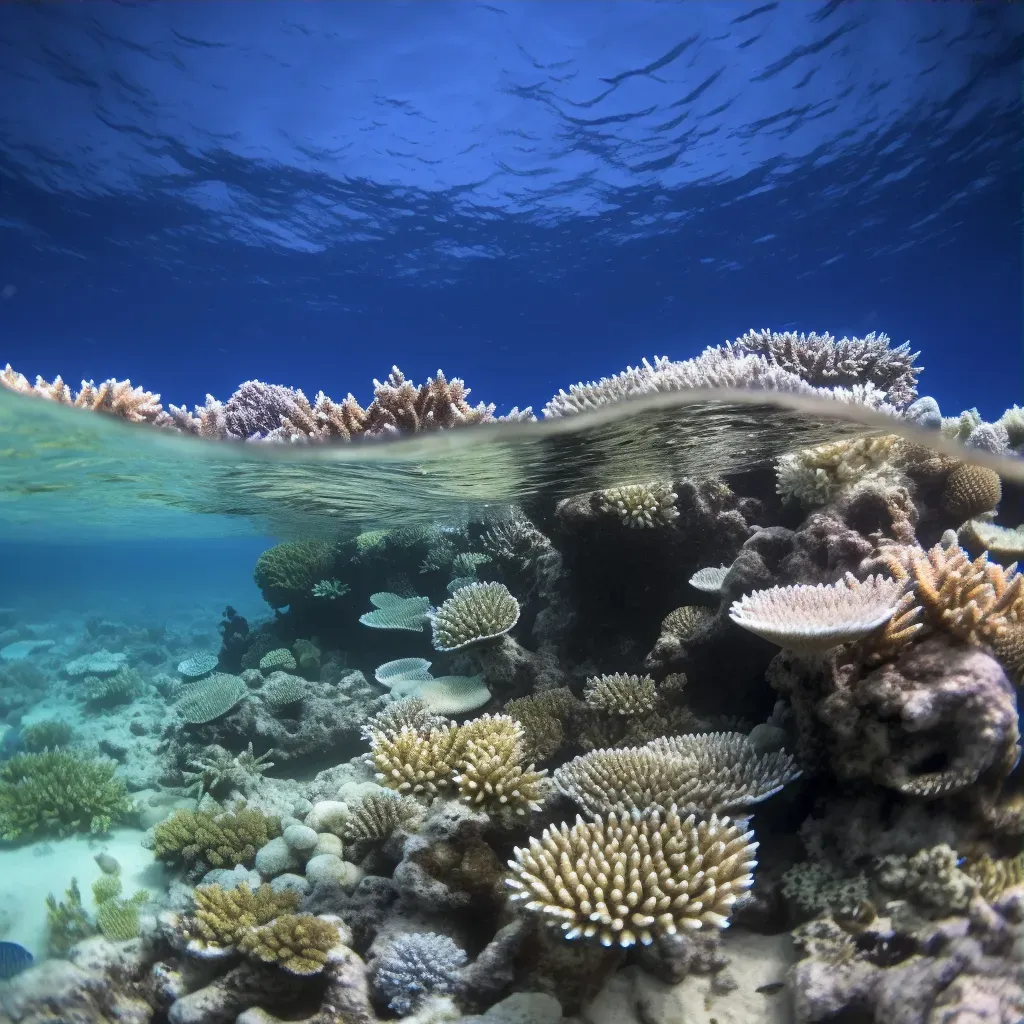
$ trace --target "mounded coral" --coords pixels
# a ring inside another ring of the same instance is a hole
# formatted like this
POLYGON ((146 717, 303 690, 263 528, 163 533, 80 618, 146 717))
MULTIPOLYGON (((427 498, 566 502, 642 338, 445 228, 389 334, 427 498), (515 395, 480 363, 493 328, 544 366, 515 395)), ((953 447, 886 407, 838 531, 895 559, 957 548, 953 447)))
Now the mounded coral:
POLYGON ((115 775, 116 764, 109 760, 92 758, 65 749, 17 755, 0 764, 0 837, 8 841, 39 834, 65 836, 78 832, 102 834, 131 813, 133 805, 123 781, 115 775))
POLYGON ((604 945, 630 946, 637 942, 647 944, 681 930, 727 927, 733 904, 753 883, 756 846, 752 832, 743 832, 726 818, 698 822, 694 814, 682 819, 675 811, 653 810, 637 816, 609 814, 589 822, 577 817, 576 824, 547 828, 525 848, 517 848, 510 863, 512 899, 564 933, 565 939, 596 938, 604 945))
POLYGON ((998 506, 1002 491, 1000 478, 995 472, 987 468, 968 463, 961 463, 949 475, 942 497, 942 507, 960 523, 985 513, 990 512, 998 506))
POLYGON ((335 576, 334 567, 339 555, 338 546, 331 542, 316 540, 290 541, 276 545, 261 554, 254 569, 254 580, 269 605, 275 609, 308 599, 315 584, 335 576))

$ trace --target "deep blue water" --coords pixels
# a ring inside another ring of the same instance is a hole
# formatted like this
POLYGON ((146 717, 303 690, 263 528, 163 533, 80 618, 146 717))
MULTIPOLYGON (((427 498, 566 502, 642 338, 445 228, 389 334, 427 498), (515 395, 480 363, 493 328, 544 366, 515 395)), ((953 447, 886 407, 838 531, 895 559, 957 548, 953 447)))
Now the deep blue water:
POLYGON ((31 376, 130 377, 177 403, 201 402, 208 391, 224 398, 249 376, 368 400, 371 382, 397 363, 417 381, 438 367, 466 378, 477 399, 537 407, 562 385, 619 369, 655 352, 684 357, 757 326, 859 334, 878 329, 924 350, 922 390, 936 395, 948 413, 973 404, 992 417, 1021 396, 1021 6, 1008 3, 785 2, 575 3, 211 3, 195 2, 5 4, 0 9, 0 358, 31 376))

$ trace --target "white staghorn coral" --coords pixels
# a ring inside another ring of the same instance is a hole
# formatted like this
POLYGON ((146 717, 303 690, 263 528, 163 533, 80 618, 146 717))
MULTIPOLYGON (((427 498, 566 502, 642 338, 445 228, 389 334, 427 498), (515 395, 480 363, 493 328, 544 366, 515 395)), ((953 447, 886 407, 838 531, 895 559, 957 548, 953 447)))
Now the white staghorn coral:
POLYGON ((645 945, 679 931, 726 927, 735 901, 752 885, 756 846, 752 832, 743 832, 727 818, 714 817, 698 823, 694 815, 684 818, 673 809, 633 816, 609 814, 589 822, 577 817, 575 824, 546 828, 540 838, 531 838, 528 847, 515 849, 508 886, 514 890, 511 899, 563 931, 565 939, 596 938, 605 946, 629 947, 638 942, 645 945))
POLYGON ((896 609, 902 594, 902 585, 891 579, 880 576, 871 576, 861 583, 848 573, 844 579, 834 584, 802 585, 775 587, 745 595, 731 606, 730 616, 738 625, 786 649, 809 652, 819 652, 865 637, 890 619, 896 609))

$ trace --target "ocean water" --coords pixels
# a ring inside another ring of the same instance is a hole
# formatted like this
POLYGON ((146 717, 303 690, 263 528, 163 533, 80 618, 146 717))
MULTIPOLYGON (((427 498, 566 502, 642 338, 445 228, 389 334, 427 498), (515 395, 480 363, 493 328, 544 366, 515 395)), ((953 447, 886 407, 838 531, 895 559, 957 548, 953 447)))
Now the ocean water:
POLYGON ((936 1024, 955 1021, 1024 1022, 1024 794, 1019 715, 1024 662, 1024 437, 1020 222, 1021 9, 1005 3, 443 3, 158 3, 24 4, 0 9, 0 340, 0 599, 0 1024, 379 1024, 936 1024), (127 381, 246 436, 214 439, 52 399, 56 378, 127 381), (347 442, 308 443, 291 424, 297 394, 355 395, 369 413, 393 401, 399 427, 347 442), (551 415, 574 383, 617 373, 663 350, 680 377, 575 415, 551 415), (774 368, 760 364, 696 385, 685 361, 754 327, 766 327, 774 368), (496 405, 481 423, 434 430, 422 408, 474 418, 477 399, 496 405), (398 399, 378 382, 395 363, 413 383, 398 399), (474 388, 466 404, 446 385, 457 372, 474 388), (537 418, 494 419, 531 403, 537 418))

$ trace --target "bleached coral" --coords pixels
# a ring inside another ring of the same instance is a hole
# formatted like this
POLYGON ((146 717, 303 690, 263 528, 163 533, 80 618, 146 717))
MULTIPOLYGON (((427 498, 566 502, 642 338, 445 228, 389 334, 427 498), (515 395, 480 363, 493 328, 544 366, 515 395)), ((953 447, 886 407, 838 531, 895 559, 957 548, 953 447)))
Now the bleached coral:
POLYGON ((429 620, 430 603, 428 598, 416 596, 405 597, 389 592, 380 592, 370 595, 370 601, 375 609, 360 616, 359 621, 364 625, 374 628, 421 632, 429 620))
POLYGON ((696 589, 708 593, 719 593, 730 568, 726 566, 703 568, 694 573, 689 580, 690 585, 696 589))
POLYGON ((848 573, 844 579, 834 584, 798 585, 771 588, 745 595, 731 606, 730 616, 738 625, 784 648, 800 651, 823 651, 866 636, 889 620, 896 609, 903 588, 895 580, 873 575, 861 583, 848 573))
POLYGON ((588 822, 578 817, 574 825, 563 824, 545 829, 539 838, 531 838, 528 847, 515 848, 508 885, 514 890, 511 899, 563 932, 566 939, 596 938, 604 945, 625 947, 688 930, 726 927, 735 902, 752 885, 757 843, 728 819, 714 816, 699 823, 694 815, 683 818, 673 810, 655 810, 636 816, 610 814, 588 822))
POLYGON ((681 810, 706 814, 737 810, 765 800, 800 774, 791 756, 782 751, 760 754, 740 732, 686 735, 655 740, 641 747, 595 750, 575 758, 555 771, 553 778, 558 790, 591 813, 631 813, 676 806, 681 810))
POLYGON ((439 651, 450 652, 475 644, 497 639, 509 632, 518 621, 520 609, 518 601, 505 586, 499 583, 475 583, 459 589, 434 612, 431 619, 434 648, 439 651))
POLYGON ((600 491, 597 496, 598 506, 604 514, 617 517, 623 525, 630 528, 647 529, 668 525, 680 516, 674 505, 677 496, 669 483, 655 481, 650 483, 622 485, 600 491))
POLYGON ((902 470, 900 455, 903 444, 898 435, 885 435, 880 437, 847 439, 831 442, 783 456, 777 464, 777 493, 789 500, 797 501, 809 506, 823 505, 833 501, 840 495, 862 485, 873 484, 889 489, 903 486, 907 479, 902 470))

